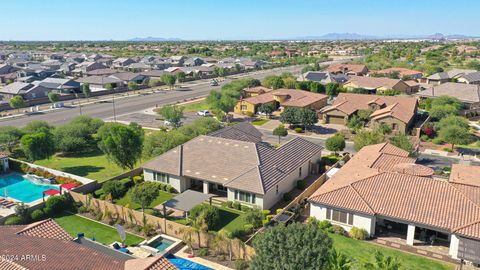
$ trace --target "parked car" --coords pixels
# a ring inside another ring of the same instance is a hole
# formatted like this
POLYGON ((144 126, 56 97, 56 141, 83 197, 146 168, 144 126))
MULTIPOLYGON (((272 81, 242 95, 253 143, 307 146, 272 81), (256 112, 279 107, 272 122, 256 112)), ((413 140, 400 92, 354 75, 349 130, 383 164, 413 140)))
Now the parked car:
POLYGON ((202 116, 210 116, 212 115, 210 111, 206 110, 201 110, 197 112, 197 115, 202 116))
POLYGON ((210 83, 210 86, 218 86, 219 84, 216 80, 212 80, 210 83))

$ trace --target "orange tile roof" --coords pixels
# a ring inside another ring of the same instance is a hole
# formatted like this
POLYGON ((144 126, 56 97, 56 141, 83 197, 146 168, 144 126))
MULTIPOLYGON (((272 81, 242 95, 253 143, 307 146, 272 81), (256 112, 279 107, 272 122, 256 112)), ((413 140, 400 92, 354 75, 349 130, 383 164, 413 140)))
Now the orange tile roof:
POLYGON ((389 74, 394 72, 398 72, 400 76, 400 77, 405 76, 410 76, 419 74, 423 74, 422 73, 421 71, 413 70, 405 68, 386 68, 388 69, 379 70, 374 72, 374 73, 381 74, 389 74))
POLYGON ((362 73, 366 73, 368 70, 366 66, 367 65, 357 64, 331 64, 327 69, 328 72, 336 73, 337 72, 342 72, 346 71, 349 72, 362 73))
POLYGON ((125 265, 125 269, 128 270, 177 270, 178 268, 173 265, 169 260, 162 256, 158 257, 151 257, 144 259, 135 259, 127 261, 126 261, 125 265))
POLYGON ((243 100, 252 104, 262 104, 275 101, 274 96, 278 95, 279 96, 288 96, 286 101, 281 105, 285 106, 300 107, 304 107, 314 103, 328 98, 328 96, 322 94, 314 93, 308 91, 293 89, 277 89, 260 95, 246 98, 243 100))
POLYGON ((475 166, 453 167, 450 181, 441 180, 428 177, 418 176, 418 174, 430 176, 431 170, 415 163, 415 159, 407 157, 404 151, 390 144, 386 143, 364 147, 331 178, 310 197, 309 201, 373 215, 379 215, 443 229, 466 236, 480 239, 480 185, 473 185, 469 180, 467 185, 460 175, 476 174, 480 168, 475 166), (458 169, 470 171, 467 173, 457 173, 458 169))
POLYGON ((51 219, 47 219, 45 220, 36 222, 28 225, 23 229, 16 233, 19 235, 25 235, 39 237, 44 238, 48 238, 69 241, 73 239, 63 228, 51 219))
POLYGON ((358 86, 363 88, 372 89, 376 89, 382 87, 389 89, 393 89, 399 84, 405 83, 401 80, 397 79, 393 79, 385 77, 374 77, 354 76, 350 76, 350 79, 346 82, 343 84, 353 83, 358 86))

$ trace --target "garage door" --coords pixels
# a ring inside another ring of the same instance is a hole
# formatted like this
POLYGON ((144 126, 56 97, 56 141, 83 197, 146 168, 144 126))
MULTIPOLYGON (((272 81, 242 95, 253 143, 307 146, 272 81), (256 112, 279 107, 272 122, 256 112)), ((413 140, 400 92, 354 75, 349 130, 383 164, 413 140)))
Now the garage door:
POLYGON ((480 241, 462 237, 459 237, 458 258, 475 263, 476 264, 480 264, 480 241))
POLYGON ((340 116, 328 116, 327 121, 327 123, 332 124, 339 124, 343 125, 345 124, 344 117, 340 116))

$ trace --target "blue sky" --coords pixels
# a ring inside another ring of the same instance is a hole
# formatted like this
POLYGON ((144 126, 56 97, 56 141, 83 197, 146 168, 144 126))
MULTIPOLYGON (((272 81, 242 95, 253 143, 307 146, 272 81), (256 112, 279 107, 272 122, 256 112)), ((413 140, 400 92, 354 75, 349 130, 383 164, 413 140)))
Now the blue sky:
POLYGON ((301 36, 317 36, 332 32, 342 33, 346 32, 373 35, 422 35, 434 33, 480 35, 480 20, 477 15, 480 10, 480 1, 476 0, 310 0, 158 0, 19 0, 10 1, 1 0, 0 31, 0 40, 120 40, 147 36, 189 39, 250 39, 289 38, 301 36))

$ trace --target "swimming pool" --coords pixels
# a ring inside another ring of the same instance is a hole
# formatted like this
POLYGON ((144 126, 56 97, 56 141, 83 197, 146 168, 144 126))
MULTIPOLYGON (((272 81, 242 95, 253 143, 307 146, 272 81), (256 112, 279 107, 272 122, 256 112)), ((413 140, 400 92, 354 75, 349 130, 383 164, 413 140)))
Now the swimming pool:
POLYGON ((165 251, 168 247, 175 243, 174 241, 169 240, 162 237, 158 237, 158 238, 148 244, 148 246, 149 246, 156 249, 161 252, 161 251, 165 251))
POLYGON ((213 270, 213 269, 202 265, 191 261, 186 259, 180 258, 170 254, 166 258, 174 265, 179 269, 182 270, 213 270))
POLYGON ((26 175, 24 175, 17 173, 11 173, 4 175, 0 175, 0 196, 5 198, 5 188, 7 189, 8 197, 27 203, 30 203, 34 201, 42 198, 43 191, 54 188, 54 189, 58 189, 55 185, 39 184, 35 184, 29 180, 26 175))

